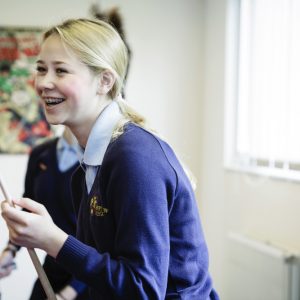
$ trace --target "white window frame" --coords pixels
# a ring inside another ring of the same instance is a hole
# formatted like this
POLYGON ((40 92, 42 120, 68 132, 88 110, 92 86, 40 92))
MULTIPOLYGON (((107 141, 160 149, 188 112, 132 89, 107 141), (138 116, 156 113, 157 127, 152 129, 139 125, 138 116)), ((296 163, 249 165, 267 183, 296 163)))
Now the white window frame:
POLYGON ((228 5, 226 31, 226 46, 225 69, 225 102, 224 145, 224 165, 225 169, 257 175, 273 178, 275 178, 300 182, 300 165, 296 165, 294 169, 288 168, 283 165, 273 164, 268 163, 267 166, 264 161, 249 163, 249 159, 246 158, 239 155, 236 150, 237 138, 237 120, 238 90, 238 59, 239 51, 238 47, 239 43, 240 6, 240 0, 227 0, 228 5))

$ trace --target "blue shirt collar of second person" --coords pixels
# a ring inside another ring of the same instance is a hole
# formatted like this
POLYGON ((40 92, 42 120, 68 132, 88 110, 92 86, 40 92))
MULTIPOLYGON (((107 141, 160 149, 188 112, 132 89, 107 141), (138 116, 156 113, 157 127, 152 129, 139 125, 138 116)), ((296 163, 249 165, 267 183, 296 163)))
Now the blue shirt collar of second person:
POLYGON ((107 148, 110 142, 112 134, 118 123, 122 117, 118 104, 113 100, 100 114, 98 118, 93 126, 87 141, 86 147, 83 154, 83 163, 90 166, 98 166, 102 164, 103 158, 107 148))

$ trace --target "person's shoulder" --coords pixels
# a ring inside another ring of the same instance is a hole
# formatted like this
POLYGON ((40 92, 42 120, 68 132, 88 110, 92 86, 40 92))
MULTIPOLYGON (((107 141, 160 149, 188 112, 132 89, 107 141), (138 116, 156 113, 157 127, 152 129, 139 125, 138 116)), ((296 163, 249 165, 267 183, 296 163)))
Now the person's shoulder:
POLYGON ((55 138, 51 138, 33 147, 30 154, 30 157, 34 157, 39 156, 46 151, 50 150, 51 149, 56 149, 56 145, 58 141, 58 139, 56 136, 55 138))
POLYGON ((150 152, 161 152, 162 149, 161 144, 164 143, 161 139, 152 132, 137 125, 132 123, 127 123, 124 128, 124 132, 117 138, 111 144, 112 148, 118 151, 123 151, 136 153, 139 152, 145 153, 150 152))
POLYGON ((154 133, 137 125, 132 123, 125 124, 124 132, 110 144, 104 158, 104 163, 123 166, 133 165, 145 168, 152 166, 157 168, 166 169, 173 168, 172 161, 177 159, 170 146, 163 140, 154 133))
POLYGON ((131 123, 129 123, 124 129, 124 133, 114 142, 116 143, 113 158, 116 161, 125 160, 139 164, 165 169, 172 170, 177 174, 186 174, 180 160, 175 152, 168 142, 155 133, 131 123))

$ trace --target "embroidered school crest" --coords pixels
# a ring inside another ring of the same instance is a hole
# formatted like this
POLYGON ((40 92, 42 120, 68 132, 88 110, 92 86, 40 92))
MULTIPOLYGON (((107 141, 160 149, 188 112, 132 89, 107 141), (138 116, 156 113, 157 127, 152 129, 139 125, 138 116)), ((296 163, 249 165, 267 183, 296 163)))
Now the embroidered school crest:
POLYGON ((106 208, 100 205, 98 205, 97 200, 97 196, 93 196, 90 201, 90 214, 96 216, 102 217, 106 215, 107 215, 108 211, 109 211, 108 208, 106 208))

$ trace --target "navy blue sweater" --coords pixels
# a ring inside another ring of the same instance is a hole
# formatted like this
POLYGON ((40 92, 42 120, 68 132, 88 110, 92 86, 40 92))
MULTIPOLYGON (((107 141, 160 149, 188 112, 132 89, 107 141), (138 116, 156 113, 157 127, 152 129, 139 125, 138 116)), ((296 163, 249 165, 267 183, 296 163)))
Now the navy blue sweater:
POLYGON ((219 299, 213 287, 208 270, 208 253, 199 218, 197 206, 190 182, 171 148, 163 141, 152 134, 130 123, 122 135, 110 143, 105 154, 102 165, 99 169, 91 191, 87 194, 84 179, 84 171, 79 167, 73 177, 73 199, 78 218, 77 239, 69 236, 59 253, 56 259, 90 287, 91 299, 97 300, 124 299, 175 299, 198 300, 219 299))

